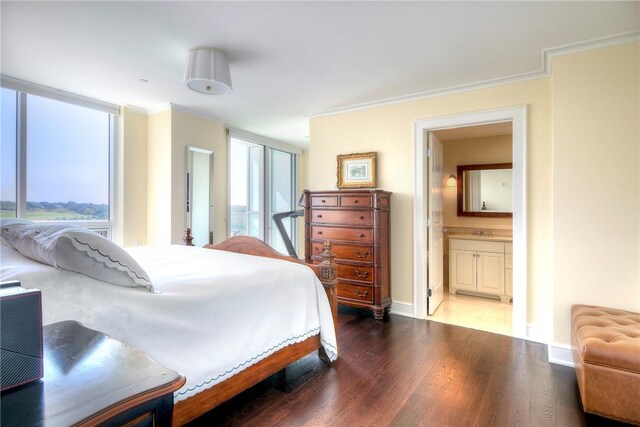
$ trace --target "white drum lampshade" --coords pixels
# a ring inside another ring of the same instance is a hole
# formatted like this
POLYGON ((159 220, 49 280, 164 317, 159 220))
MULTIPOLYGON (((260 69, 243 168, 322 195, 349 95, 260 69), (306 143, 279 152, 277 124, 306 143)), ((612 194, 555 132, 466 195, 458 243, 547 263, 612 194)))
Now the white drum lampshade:
POLYGON ((228 60, 225 54, 215 49, 209 48, 200 48, 189 51, 186 63, 184 81, 189 88, 200 93, 214 95, 225 94, 231 92, 232 86, 229 67, 228 60))

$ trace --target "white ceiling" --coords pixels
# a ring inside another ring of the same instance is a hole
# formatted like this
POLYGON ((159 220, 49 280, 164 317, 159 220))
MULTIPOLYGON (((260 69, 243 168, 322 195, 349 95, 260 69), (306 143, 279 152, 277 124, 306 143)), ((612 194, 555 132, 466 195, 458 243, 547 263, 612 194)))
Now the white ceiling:
POLYGON ((537 71, 542 68, 542 49, 640 29, 640 2, 240 2, 1 2, 1 74, 113 103, 148 109, 170 102, 226 122, 232 126, 267 137, 304 146, 308 141, 308 116, 331 109, 537 71), (182 82, 186 52, 193 47, 216 47, 229 55, 234 91, 231 95, 209 96, 190 91, 182 82))

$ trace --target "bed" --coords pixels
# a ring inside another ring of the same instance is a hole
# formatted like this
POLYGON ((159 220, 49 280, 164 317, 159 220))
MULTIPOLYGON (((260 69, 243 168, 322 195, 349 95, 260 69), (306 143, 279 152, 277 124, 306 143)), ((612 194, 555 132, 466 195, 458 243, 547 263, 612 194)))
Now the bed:
POLYGON ((323 264, 311 267, 278 253, 259 240, 245 237, 235 237, 217 246, 199 248, 180 245, 165 247, 137 247, 126 250, 146 270, 153 285, 153 292, 141 287, 129 288, 106 283, 74 272, 61 270, 25 257, 12 248, 2 246, 0 280, 21 280, 23 288, 41 288, 43 297, 43 320, 45 324, 71 319, 112 336, 146 353, 157 362, 186 376, 187 383, 174 394, 174 425, 182 425, 317 349, 320 357, 328 364, 337 358, 335 326, 336 306, 336 275, 330 245, 326 247, 323 264))

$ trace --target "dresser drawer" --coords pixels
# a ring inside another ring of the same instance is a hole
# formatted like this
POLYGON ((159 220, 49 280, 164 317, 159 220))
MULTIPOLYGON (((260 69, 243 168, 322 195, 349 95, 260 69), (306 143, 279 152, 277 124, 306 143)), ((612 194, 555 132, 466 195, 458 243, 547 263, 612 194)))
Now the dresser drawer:
POLYGON ((374 289, 370 287, 366 286, 362 286, 339 282, 337 288, 338 297, 353 300, 370 303, 373 303, 374 297, 373 293, 374 289))
POLYGON ((360 266, 346 265, 342 264, 338 264, 337 269, 337 274, 339 279, 346 279, 372 283, 373 281, 373 267, 360 266))
MULTIPOLYGON (((335 254, 337 259, 352 260, 367 262, 373 262, 373 246, 362 246, 338 244, 333 244, 332 250, 335 254)), ((312 256, 319 256, 322 252, 324 248, 324 243, 317 242, 312 244, 312 256)))
POLYGON ((311 196, 311 206, 314 207, 323 207, 321 206, 335 207, 338 205, 337 200, 337 196, 311 196))
POLYGON ((340 196, 340 207, 372 207, 372 196, 340 196))
POLYGON ((318 223, 344 224, 347 225, 360 225, 369 226, 373 224, 372 216, 372 212, 368 211, 335 210, 313 210, 311 216, 311 221, 318 223))
POLYGON ((373 234, 371 229, 367 229, 345 228, 341 227, 319 226, 311 226, 311 235, 312 239, 317 239, 338 240, 349 241, 366 242, 371 243, 373 240, 373 234))

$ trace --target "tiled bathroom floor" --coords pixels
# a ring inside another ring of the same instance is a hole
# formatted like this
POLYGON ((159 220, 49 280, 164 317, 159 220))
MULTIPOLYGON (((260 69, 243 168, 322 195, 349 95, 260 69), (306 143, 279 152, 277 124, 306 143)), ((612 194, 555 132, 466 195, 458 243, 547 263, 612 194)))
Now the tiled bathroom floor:
POLYGON ((512 336, 512 304, 497 300, 480 297, 456 294, 451 294, 445 291, 443 301, 436 311, 433 316, 429 316, 428 320, 460 326, 505 335, 512 336))

